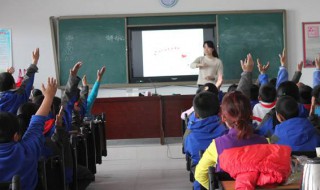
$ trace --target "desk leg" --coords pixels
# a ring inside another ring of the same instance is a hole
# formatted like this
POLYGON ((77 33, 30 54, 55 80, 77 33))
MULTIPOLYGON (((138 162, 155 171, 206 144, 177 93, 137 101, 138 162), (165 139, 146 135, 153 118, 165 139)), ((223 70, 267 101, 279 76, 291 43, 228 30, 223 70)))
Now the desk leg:
POLYGON ((164 127, 164 118, 165 114, 163 113, 164 111, 164 99, 161 95, 160 97, 160 119, 161 117, 160 122, 160 144, 163 145, 165 144, 164 127))

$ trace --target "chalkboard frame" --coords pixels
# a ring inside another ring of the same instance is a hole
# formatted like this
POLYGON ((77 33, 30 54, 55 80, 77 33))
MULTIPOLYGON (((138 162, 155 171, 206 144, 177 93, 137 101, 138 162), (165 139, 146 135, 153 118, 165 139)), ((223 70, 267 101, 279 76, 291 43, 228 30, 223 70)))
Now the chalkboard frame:
MULTIPOLYGON (((282 9, 275 9, 273 10, 252 10, 230 11, 216 11, 194 12, 187 12, 165 13, 160 13, 152 14, 154 13, 142 14, 123 14, 101 15, 92 15, 68 16, 50 17, 50 22, 52 34, 52 38, 54 58, 57 77, 58 82, 59 80, 59 69, 60 69, 59 65, 58 54, 59 48, 57 40, 58 36, 57 35, 58 30, 59 32, 59 27, 57 27, 57 23, 62 19, 85 18, 119 18, 117 17, 125 18, 148 17, 161 16, 165 17, 176 16, 190 16, 205 15, 234 14, 239 14, 262 13, 262 14, 269 13, 283 13, 283 36, 284 48, 286 48, 287 39, 286 32, 286 10, 282 9)), ((131 83, 129 84, 128 82, 124 84, 101 84, 101 88, 117 88, 138 87, 148 87, 150 84, 131 83)), ((194 85, 196 81, 189 81, 187 82, 170 82, 156 83, 157 86, 178 85, 194 85)), ((225 80, 224 83, 233 83, 238 82, 238 80, 225 80)), ((128 57, 126 58, 127 72, 127 82, 128 80, 128 57)), ((127 30, 131 25, 127 24, 125 27, 127 33, 127 30)), ((216 35, 217 46, 219 43, 219 39, 216 35)), ((59 83, 58 84, 61 89, 65 87, 59 83)), ((219 45, 217 50, 219 53, 219 45)), ((181 24, 180 22, 175 24, 181 24)), ((219 27, 217 23, 217 28, 219 27)))

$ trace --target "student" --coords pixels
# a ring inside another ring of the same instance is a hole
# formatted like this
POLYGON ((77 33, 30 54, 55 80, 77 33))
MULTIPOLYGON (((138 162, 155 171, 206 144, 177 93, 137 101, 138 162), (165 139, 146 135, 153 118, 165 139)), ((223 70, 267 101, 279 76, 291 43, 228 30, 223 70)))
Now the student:
POLYGON ((31 92, 30 97, 31 98, 29 98, 32 103, 35 98, 36 97, 42 95, 43 95, 40 89, 33 89, 31 92))
POLYGON ((300 82, 298 86, 299 90, 299 101, 304 107, 307 111, 309 114, 311 106, 312 91, 313 89, 309 86, 301 83, 300 82))
POLYGON ((16 114, 17 110, 21 104, 22 104, 28 101, 33 84, 35 72, 37 72, 38 68, 37 66, 39 58, 39 48, 36 49, 36 50, 32 52, 33 63, 30 65, 20 87, 17 89, 15 89, 15 82, 13 77, 10 73, 6 72, 0 73, 0 90, 1 94, 0 101, 0 111, 4 111, 16 114))
POLYGON ((98 91, 100 86, 100 82, 102 78, 104 73, 105 73, 106 67, 104 66, 99 70, 97 72, 97 78, 88 97, 87 99, 87 103, 86 114, 87 116, 92 114, 91 113, 92 107, 96 98, 98 94, 98 91))
MULTIPOLYGON (((216 84, 217 85, 215 85, 211 83, 207 83, 205 84, 201 87, 197 89, 197 91, 196 95, 204 91, 208 91, 213 93, 217 95, 219 94, 220 96, 219 88, 218 90, 217 86, 221 86, 222 81, 222 77, 221 77, 216 84)), ((186 113, 188 118, 191 114, 195 113, 194 112, 194 110, 193 106, 191 108, 181 113, 181 119, 183 120, 185 119, 185 115, 186 113)))
MULTIPOLYGON (((279 54, 280 63, 281 65, 279 68, 275 86, 277 90, 281 82, 288 81, 288 75, 286 59, 286 53, 285 48, 282 53, 283 54, 279 54)), ((269 68, 269 61, 266 65, 262 65, 259 59, 257 59, 257 64, 259 72, 260 72, 259 77, 258 76, 260 86, 261 86, 268 83, 268 76, 266 73, 266 72, 269 68)))
POLYGON ((320 146, 320 136, 313 125, 307 118, 299 117, 299 109, 298 104, 295 99, 289 96, 283 96, 277 100, 276 108, 276 117, 280 123, 275 127, 275 131, 271 138, 271 143, 291 146, 292 151, 314 151, 316 147, 320 146))
POLYGON ((251 108, 253 109, 256 104, 259 103, 259 98, 258 100, 259 92, 259 86, 255 84, 252 84, 250 90, 250 100, 251 108))
MULTIPOLYGON (((220 106, 217 95, 210 92, 205 91, 196 95, 193 101, 194 112, 196 116, 196 118, 193 122, 189 122, 189 125, 184 138, 184 150, 186 154, 191 157, 192 163, 191 167, 195 167, 197 165, 200 158, 199 151, 202 150, 204 151, 212 141, 212 139, 216 138, 227 133, 227 129, 221 122, 220 118, 218 114, 220 106)), ((200 185, 196 180, 194 183, 194 190, 200 190, 200 185)))
POLYGON ((49 77, 47 87, 42 86, 42 90, 45 97, 43 102, 35 115, 31 119, 29 126, 21 141, 17 143, 18 137, 17 133, 18 131, 18 122, 16 117, 12 113, 4 112, 0 112, 0 172, 0 181, 10 181, 14 175, 19 175, 21 180, 21 189, 30 190, 34 190, 37 184, 38 179, 37 168, 37 164, 40 157, 44 141, 42 133, 45 120, 50 110, 53 98, 57 89, 57 84, 55 79, 49 77))
POLYGON ((259 103, 254 106, 253 111, 253 121, 254 127, 258 126, 261 122, 267 113, 275 106, 276 102, 276 90, 274 86, 270 84, 264 84, 266 85, 262 85, 259 90, 259 95, 258 100, 259 98, 259 103))
MULTIPOLYGON (((55 130, 54 119, 54 111, 60 110, 59 109, 61 105, 64 109, 63 119, 66 131, 68 132, 73 129, 72 128, 72 112, 74 107, 74 103, 78 100, 79 96, 79 92, 78 85, 81 79, 77 76, 78 71, 81 67, 82 63, 81 62, 77 62, 70 71, 68 81, 66 85, 66 89, 63 95, 61 101, 60 98, 54 98, 52 109, 46 122, 45 131, 45 133, 44 133, 46 137, 51 137, 53 134, 55 130)), ((39 96, 37 96, 34 101, 37 105, 41 104, 43 97, 39 96)))
MULTIPOLYGON (((262 135, 266 137, 271 137, 274 132, 275 128, 275 126, 279 124, 280 123, 277 119, 276 114, 276 112, 274 108, 269 112, 267 113, 263 119, 260 124, 256 129, 256 133, 260 135, 262 135)), ((299 90, 297 86, 294 82, 290 81, 286 81, 286 82, 281 83, 278 89, 277 90, 277 98, 279 98, 283 96, 291 96, 297 103, 299 100, 299 90)), ((298 104, 299 110, 299 117, 302 117, 307 118, 309 114, 302 104, 298 104)))
POLYGON ((87 100, 88 96, 89 88, 87 81, 86 75, 84 75, 82 79, 82 86, 78 96, 79 96, 79 99, 74 103, 74 107, 72 113, 72 130, 76 130, 80 132, 80 127, 82 126, 83 122, 87 109, 87 100))
POLYGON ((226 125, 229 129, 228 134, 224 135, 213 140, 203 155, 196 168, 195 175, 195 179, 205 188, 209 189, 208 184, 208 167, 214 165, 216 166, 216 171, 220 171, 219 160, 219 155, 226 149, 234 147, 238 147, 255 144, 268 144, 267 140, 263 137, 253 134, 253 128, 251 123, 251 119, 252 113, 249 99, 240 92, 236 91, 235 92, 227 93, 224 97, 221 106, 221 114, 222 120, 226 125))
POLYGON ((190 66, 192 69, 199 68, 199 74, 197 83, 198 87, 202 86, 206 83, 212 83, 214 84, 216 80, 217 82, 218 75, 223 75, 223 65, 221 60, 219 59, 218 54, 216 50, 212 41, 206 41, 203 43, 204 55, 205 56, 201 56, 196 59, 190 66))

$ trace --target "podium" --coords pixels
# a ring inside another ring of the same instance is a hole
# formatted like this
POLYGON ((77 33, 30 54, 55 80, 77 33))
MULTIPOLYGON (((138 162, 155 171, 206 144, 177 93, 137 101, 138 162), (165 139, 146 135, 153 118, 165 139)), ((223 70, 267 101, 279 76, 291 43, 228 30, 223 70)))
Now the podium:
POLYGON ((107 139, 124 139, 147 138, 159 138, 161 144, 164 144, 164 137, 181 137, 181 111, 188 109, 192 106, 192 102, 194 95, 172 95, 170 96, 155 96, 133 97, 102 98, 98 98, 95 102, 92 111, 93 114, 97 114, 102 112, 106 113, 106 125, 108 129, 107 134, 107 139))

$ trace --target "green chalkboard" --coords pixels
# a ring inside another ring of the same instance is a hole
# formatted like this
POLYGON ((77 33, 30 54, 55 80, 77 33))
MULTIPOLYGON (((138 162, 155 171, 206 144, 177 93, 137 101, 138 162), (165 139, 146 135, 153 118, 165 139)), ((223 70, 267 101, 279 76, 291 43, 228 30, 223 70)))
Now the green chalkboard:
MULTIPOLYGON (((240 60, 245 58, 248 53, 251 53, 255 61, 258 57, 264 65, 268 61, 270 61, 270 67, 268 73, 269 77, 276 77, 280 64, 278 55, 282 52, 285 43, 284 24, 284 12, 273 12, 271 13, 222 14, 217 15, 217 23, 219 47, 219 55, 224 65, 224 80, 230 80, 239 79, 242 71, 240 64, 240 60)), ((256 66, 255 66, 253 78, 257 78, 259 73, 256 66)))
POLYGON ((122 84, 127 83, 126 44, 125 18, 78 18, 76 19, 60 19, 58 22, 58 56, 59 82, 61 86, 66 85, 69 74, 69 71, 77 61, 82 61, 83 63, 82 67, 79 72, 79 76, 86 74, 89 83, 93 84, 96 79, 97 68, 99 70, 102 66, 106 66, 106 72, 100 84, 122 84))

